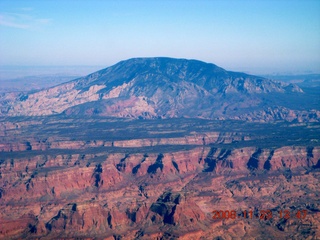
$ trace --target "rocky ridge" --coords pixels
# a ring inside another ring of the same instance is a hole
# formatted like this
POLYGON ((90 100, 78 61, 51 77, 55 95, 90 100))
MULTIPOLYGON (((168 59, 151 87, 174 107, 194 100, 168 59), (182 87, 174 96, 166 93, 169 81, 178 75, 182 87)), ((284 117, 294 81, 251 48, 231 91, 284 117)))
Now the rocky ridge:
POLYGON ((1 115, 6 116, 32 116, 49 115, 62 113, 73 116, 80 115, 93 116, 91 115, 137 118, 150 118, 195 117, 210 119, 237 119, 249 121, 261 121, 268 122, 278 120, 297 121, 301 122, 310 121, 319 121, 320 112, 318 103, 310 104, 309 99, 313 96, 306 96, 301 88, 293 84, 272 81, 261 77, 235 72, 227 71, 215 65, 195 60, 164 58, 136 58, 120 62, 110 67, 81 78, 44 90, 31 93, 21 94, 17 97, 8 95, 2 97, 1 106, 1 115), (289 103, 291 99, 303 105, 303 110, 289 103))

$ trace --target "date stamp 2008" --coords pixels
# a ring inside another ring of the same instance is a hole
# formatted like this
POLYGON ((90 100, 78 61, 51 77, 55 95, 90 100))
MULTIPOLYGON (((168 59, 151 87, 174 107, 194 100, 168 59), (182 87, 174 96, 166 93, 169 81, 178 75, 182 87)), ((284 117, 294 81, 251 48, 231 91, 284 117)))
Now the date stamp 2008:
POLYGON ((235 210, 216 210, 212 211, 213 216, 211 217, 214 219, 255 219, 268 220, 272 219, 276 217, 279 219, 288 219, 292 218, 299 219, 305 219, 307 215, 307 210, 303 209, 305 210, 297 210, 293 211, 287 210, 282 210, 274 212, 270 210, 261 210, 257 211, 251 210, 246 210, 239 212, 235 210))

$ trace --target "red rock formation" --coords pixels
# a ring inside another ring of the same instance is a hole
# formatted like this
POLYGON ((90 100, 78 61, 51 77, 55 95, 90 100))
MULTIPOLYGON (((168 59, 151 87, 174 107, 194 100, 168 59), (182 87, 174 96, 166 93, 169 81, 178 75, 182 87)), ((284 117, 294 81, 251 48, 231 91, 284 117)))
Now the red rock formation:
MULTIPOLYGON (((147 121, 135 122, 127 120, 102 119, 61 119, 57 117, 24 121, 16 120, 11 123, 6 120, 0 121, 0 239, 44 238, 49 239, 65 238, 132 239, 210 239, 218 237, 229 239, 236 238, 252 238, 264 235, 267 231, 271 238, 315 238, 319 236, 319 189, 320 149, 318 145, 318 128, 317 124, 292 125, 282 130, 269 125, 251 124, 181 119, 166 121, 147 121), (213 210, 230 211, 235 210, 238 216, 251 210, 256 214, 265 209, 270 209, 274 215, 273 219, 265 220, 259 218, 213 219, 213 210), (279 211, 290 210, 291 219, 279 218, 279 211), (296 214, 303 210, 307 210, 307 215, 302 219, 295 218, 296 214), (269 133, 259 133, 260 129, 269 133)), ((286 123, 279 123, 275 126, 286 127, 286 123)))
POLYGON ((266 209, 285 209, 308 210, 308 230, 311 236, 319 236, 319 218, 317 214, 318 204, 316 197, 319 185, 319 172, 311 169, 317 167, 320 151, 319 147, 292 147, 273 149, 240 148, 231 150, 206 147, 198 147, 191 150, 166 153, 118 153, 94 155, 77 154, 63 155, 44 155, 40 153, 31 158, 4 159, 1 164, 0 192, 1 200, 0 234, 1 238, 29 236, 54 238, 58 237, 101 237, 122 236, 128 239, 140 236, 139 239, 147 239, 151 237, 179 236, 183 239, 194 239, 211 236, 235 237, 240 235, 244 237, 262 233, 261 224, 267 228, 273 225, 273 236, 291 236, 299 229, 298 220, 293 218, 289 221, 282 223, 280 218, 274 218, 269 223, 254 219, 212 220, 212 210, 235 210, 239 212, 254 207, 259 210, 266 209), (269 169, 265 167, 267 160, 270 165, 269 169), (308 174, 304 174, 306 169, 310 169, 308 174), (284 232, 278 229, 286 228, 284 232))

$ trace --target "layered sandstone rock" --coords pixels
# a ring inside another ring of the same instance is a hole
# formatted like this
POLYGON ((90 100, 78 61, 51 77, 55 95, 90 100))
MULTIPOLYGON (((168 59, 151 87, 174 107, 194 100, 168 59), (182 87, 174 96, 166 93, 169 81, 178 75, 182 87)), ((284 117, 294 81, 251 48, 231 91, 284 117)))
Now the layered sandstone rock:
POLYGON ((317 196, 319 187, 319 171, 320 147, 283 147, 275 149, 262 149, 251 147, 232 149, 216 148, 201 146, 190 150, 165 153, 117 153, 50 155, 39 154, 33 157, 22 157, 12 160, 8 158, 1 161, 0 195, 1 201, 0 234, 1 238, 18 237, 43 237, 47 238, 90 237, 104 238, 121 236, 125 239, 145 239, 170 238, 193 239, 219 237, 230 239, 236 237, 253 237, 267 231, 274 237, 290 237, 319 236, 319 201, 317 196), (235 210, 239 213, 248 209, 255 210, 271 209, 274 213, 274 217, 268 221, 257 219, 212 219, 212 210, 235 210), (299 210, 307 210, 308 214, 304 219, 291 218, 286 220, 280 219, 277 212, 288 208, 293 215, 299 210))
POLYGON ((92 118, 88 119, 65 118, 61 117, 47 118, 16 118, 0 119, 0 239, 38 238, 51 239, 79 238, 85 239, 215 239, 253 238, 267 234, 272 238, 289 239, 314 238, 319 237, 319 190, 320 148, 318 142, 319 125, 315 123, 293 124, 284 123, 264 124, 250 124, 241 122, 215 121, 185 119, 132 121, 125 119, 92 118), (226 212, 237 211, 233 218, 222 218, 213 219, 215 210, 226 212), (274 216, 269 219, 260 219, 262 210, 270 210, 274 216), (289 211, 291 217, 284 219, 285 211, 289 211), (281 210, 284 216, 279 216, 281 210))
POLYGON ((37 139, 28 139, 28 141, 20 142, 15 141, 11 142, 4 143, 0 143, 0 152, 35 150, 62 149, 84 149, 94 147, 104 147, 108 146, 119 147, 133 148, 142 147, 149 147, 165 145, 206 145, 214 143, 231 143, 236 141, 247 140, 252 140, 252 137, 248 136, 243 136, 237 133, 231 133, 208 132, 203 134, 195 134, 188 136, 176 138, 158 138, 136 139, 129 140, 109 141, 98 140, 88 141, 73 140, 59 139, 47 139, 44 141, 40 141, 37 139))

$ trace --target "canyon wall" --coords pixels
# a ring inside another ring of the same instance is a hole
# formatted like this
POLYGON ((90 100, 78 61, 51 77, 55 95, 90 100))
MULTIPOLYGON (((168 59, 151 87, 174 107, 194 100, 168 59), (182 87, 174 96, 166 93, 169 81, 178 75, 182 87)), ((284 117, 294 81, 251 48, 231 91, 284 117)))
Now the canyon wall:
MULTIPOLYGON (((306 236, 320 237, 319 183, 320 173, 320 147, 290 146, 275 148, 258 148, 254 147, 232 148, 223 147, 219 148, 206 145, 196 146, 190 149, 162 152, 137 150, 133 151, 121 151, 122 147, 138 148, 139 144, 152 146, 150 139, 145 141, 121 141, 114 143, 119 151, 101 150, 88 154, 77 153, 77 148, 84 147, 94 149, 94 144, 72 143, 76 145, 63 142, 58 145, 51 144, 51 148, 60 150, 73 149, 70 153, 42 152, 40 147, 27 151, 20 147, 2 149, 2 151, 11 151, 11 157, 2 157, 0 161, 0 238, 34 238, 43 237, 47 239, 76 237, 81 238, 126 239, 204 239, 219 237, 230 239, 237 237, 248 238, 267 232, 273 238, 300 238, 306 236), (239 213, 250 209, 255 212, 270 208, 275 214, 270 220, 242 218, 230 219, 213 219, 213 210, 235 210, 239 213), (276 216, 276 212, 288 209, 292 212, 292 218, 286 219, 276 216), (298 210, 308 210, 305 219, 293 218, 298 210), (31 152, 35 154, 22 154, 31 152)), ((166 140, 171 144, 178 142, 183 144, 203 142, 203 136, 197 138, 166 140)), ((219 135, 209 136, 216 141, 219 135)), ((103 146, 101 141, 96 145, 103 146)))

